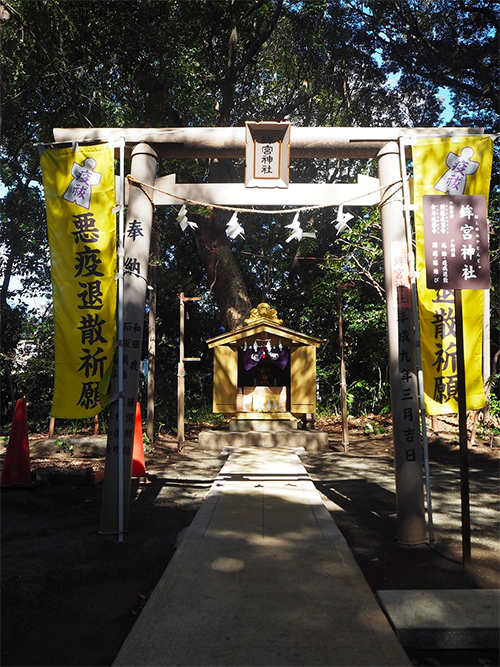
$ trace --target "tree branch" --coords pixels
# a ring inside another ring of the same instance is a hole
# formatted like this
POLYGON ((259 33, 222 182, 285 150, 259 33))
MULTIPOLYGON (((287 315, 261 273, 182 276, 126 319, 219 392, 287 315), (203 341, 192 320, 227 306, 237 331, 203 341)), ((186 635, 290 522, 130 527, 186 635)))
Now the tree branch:
MULTIPOLYGON (((62 82, 65 89, 68 94, 68 99, 73 102, 73 90, 62 73, 60 69, 54 61, 42 42, 24 19, 10 4, 6 3, 3 5, 8 11, 32 37, 37 45, 43 53, 53 70, 62 82)), ((80 110, 77 105, 74 105, 77 115, 86 121, 90 127, 94 127, 92 123, 80 110)))

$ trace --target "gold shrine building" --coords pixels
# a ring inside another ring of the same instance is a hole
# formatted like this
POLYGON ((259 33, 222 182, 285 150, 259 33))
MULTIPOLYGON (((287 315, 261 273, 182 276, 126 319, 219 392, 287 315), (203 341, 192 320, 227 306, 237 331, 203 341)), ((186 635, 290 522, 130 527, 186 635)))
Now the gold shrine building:
POLYGON ((297 429, 298 420, 312 422, 316 407, 316 349, 323 340, 283 327, 274 309, 264 302, 252 310, 245 326, 213 338, 207 341, 208 346, 214 350, 213 395, 213 411, 229 418, 229 431, 245 431, 250 430, 265 431, 297 429))

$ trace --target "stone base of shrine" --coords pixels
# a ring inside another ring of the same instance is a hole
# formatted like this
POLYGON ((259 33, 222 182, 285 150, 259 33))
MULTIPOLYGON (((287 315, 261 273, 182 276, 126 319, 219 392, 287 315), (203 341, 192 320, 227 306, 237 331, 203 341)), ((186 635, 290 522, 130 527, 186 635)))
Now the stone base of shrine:
POLYGON ((243 432, 252 431, 265 432, 288 431, 297 431, 298 419, 288 412, 279 413, 279 412, 270 413, 260 412, 239 412, 229 420, 229 432, 236 432, 234 431, 243 432))
POLYGON ((302 448, 309 452, 316 452, 325 451, 328 447, 328 433, 317 430, 292 430, 260 431, 256 430, 238 431, 212 431, 208 430, 200 432, 198 439, 198 446, 204 450, 215 451, 231 450, 246 447, 262 447, 267 448, 282 447, 296 450, 302 448))

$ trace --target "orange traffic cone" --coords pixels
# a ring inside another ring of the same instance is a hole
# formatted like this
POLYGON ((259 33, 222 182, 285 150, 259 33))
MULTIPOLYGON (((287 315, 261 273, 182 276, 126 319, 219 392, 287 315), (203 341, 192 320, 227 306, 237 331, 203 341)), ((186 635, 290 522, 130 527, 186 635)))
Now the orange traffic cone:
POLYGON ((13 422, 1 477, 1 485, 27 485, 32 483, 31 473, 28 434, 26 400, 24 399, 19 399, 16 404, 13 422))
POLYGON ((131 477, 145 477, 146 475, 144 452, 141 415, 140 403, 137 401, 136 410, 136 415, 134 436, 133 445, 132 470, 131 477))

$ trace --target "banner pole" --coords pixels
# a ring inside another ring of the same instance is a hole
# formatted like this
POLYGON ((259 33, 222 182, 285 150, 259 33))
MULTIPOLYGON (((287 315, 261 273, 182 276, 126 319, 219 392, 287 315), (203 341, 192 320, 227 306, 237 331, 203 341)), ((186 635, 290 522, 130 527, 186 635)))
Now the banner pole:
POLYGON ((178 450, 181 451, 185 440, 184 428, 185 404, 185 377, 184 354, 184 340, 185 314, 184 291, 179 294, 180 309, 179 342, 179 358, 177 378, 177 424, 178 450))
POLYGON ((119 163, 120 188, 119 199, 118 236, 118 317, 118 542, 123 542, 124 525, 123 473, 124 463, 123 459, 124 449, 124 408, 123 373, 123 341, 124 319, 123 315, 124 291, 123 273, 124 269, 124 221, 125 187, 124 161, 125 145, 125 138, 121 136, 119 147, 120 154, 119 163))
POLYGON ((469 477, 467 419, 464 339, 462 297, 461 289, 454 289, 455 313, 458 392, 459 443, 460 449, 460 477, 461 499, 462 539, 462 548, 463 566, 468 567, 471 563, 471 541, 470 508, 469 477))

